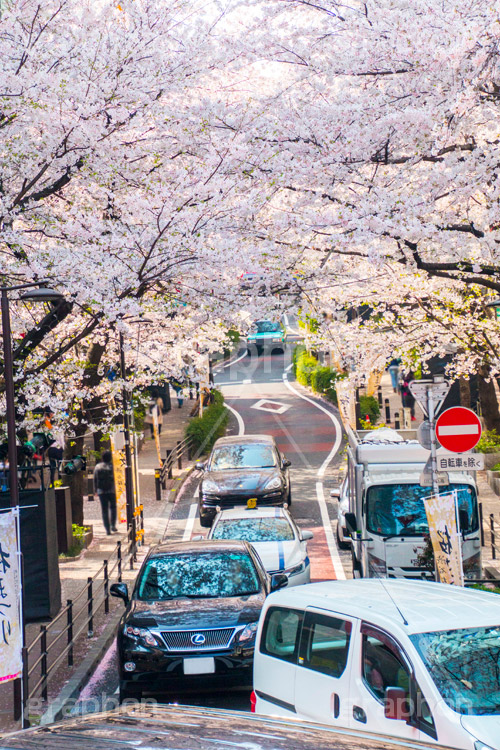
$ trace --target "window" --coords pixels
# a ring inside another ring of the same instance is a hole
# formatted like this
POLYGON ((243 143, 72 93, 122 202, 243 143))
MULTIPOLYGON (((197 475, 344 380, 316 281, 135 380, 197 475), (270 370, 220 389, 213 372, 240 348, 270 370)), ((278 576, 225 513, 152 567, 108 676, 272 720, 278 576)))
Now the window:
POLYGON ((271 468, 277 466, 277 462, 275 452, 272 446, 254 443, 244 445, 240 444, 228 445, 224 445, 214 449, 210 462, 209 471, 219 471, 250 468, 271 468))
POLYGON ((399 645, 388 635, 364 623, 361 630, 363 635, 362 646, 362 671, 363 681, 374 697, 383 705, 385 690, 389 687, 398 687, 404 689, 407 695, 408 716, 411 725, 418 728, 433 738, 437 739, 437 735, 434 722, 430 708, 420 688, 413 675, 409 661, 399 645))
POLYGON ((260 652, 292 663, 296 663, 301 622, 302 622, 303 613, 299 611, 283 608, 272 607, 267 612, 262 634, 260 652))
POLYGON ((337 678, 341 676, 345 668, 347 661, 351 628, 351 623, 337 618, 312 613, 308 613, 305 618, 301 652, 299 660, 299 664, 309 669, 337 678))
POLYGON ((259 592, 261 586, 254 566, 249 554, 229 553, 168 555, 160 557, 153 557, 147 561, 138 581, 137 592, 137 599, 160 601, 184 597, 195 598, 213 598, 251 595, 259 592))
POLYGON ((286 518, 266 517, 251 517, 240 519, 223 519, 218 522, 213 531, 212 535, 212 539, 234 539, 247 541, 251 543, 256 542, 291 541, 294 539, 294 533, 292 528, 286 518))
POLYGON ((383 702, 386 687, 397 687, 404 688, 409 694, 409 682, 410 678, 408 669, 401 660, 397 658, 394 652, 388 644, 371 635, 364 634, 363 639, 363 652, 362 657, 363 679, 370 692, 379 700, 383 702))

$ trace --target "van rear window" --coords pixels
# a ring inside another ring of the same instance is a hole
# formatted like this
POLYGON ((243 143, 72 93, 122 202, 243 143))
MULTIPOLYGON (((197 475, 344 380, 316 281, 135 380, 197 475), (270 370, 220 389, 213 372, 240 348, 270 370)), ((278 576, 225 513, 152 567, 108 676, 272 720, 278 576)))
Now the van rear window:
POLYGON ((298 650, 298 646, 303 613, 300 611, 284 608, 272 607, 267 612, 260 644, 260 652, 279 659, 289 662, 296 663, 298 650))

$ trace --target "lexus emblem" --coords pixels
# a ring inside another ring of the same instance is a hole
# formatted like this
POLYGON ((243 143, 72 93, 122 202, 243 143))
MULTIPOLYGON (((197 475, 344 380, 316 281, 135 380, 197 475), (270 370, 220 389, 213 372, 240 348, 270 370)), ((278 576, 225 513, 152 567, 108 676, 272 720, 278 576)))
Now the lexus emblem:
POLYGON ((196 633, 191 636, 191 642, 195 645, 201 646, 205 643, 206 639, 205 635, 201 633, 196 633))

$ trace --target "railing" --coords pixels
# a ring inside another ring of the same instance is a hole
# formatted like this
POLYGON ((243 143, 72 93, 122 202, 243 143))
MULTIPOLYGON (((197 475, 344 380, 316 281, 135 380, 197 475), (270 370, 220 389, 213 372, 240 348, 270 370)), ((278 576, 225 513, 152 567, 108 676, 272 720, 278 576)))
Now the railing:
POLYGON ((183 456, 190 460, 192 456, 193 448, 192 438, 187 437, 182 440, 178 441, 173 449, 166 449, 166 456, 164 461, 162 467, 155 470, 155 484, 156 500, 161 501, 161 490, 166 488, 167 479, 172 479, 174 465, 177 464, 178 469, 182 469, 183 463, 183 456))
POLYGON ((88 577, 86 584, 75 598, 67 600, 66 605, 56 617, 47 625, 41 625, 39 634, 27 647, 23 648, 23 697, 24 715, 27 716, 28 702, 39 693, 47 701, 49 680, 65 659, 68 667, 72 667, 74 662, 74 651, 78 641, 85 633, 88 639, 94 636, 94 618, 103 606, 106 616, 109 612, 109 589, 110 579, 116 572, 118 581, 121 582, 124 568, 127 564, 133 571, 137 553, 137 542, 142 541, 144 534, 142 505, 136 509, 136 536, 133 540, 130 527, 124 550, 121 541, 117 542, 115 550, 93 577, 88 577))

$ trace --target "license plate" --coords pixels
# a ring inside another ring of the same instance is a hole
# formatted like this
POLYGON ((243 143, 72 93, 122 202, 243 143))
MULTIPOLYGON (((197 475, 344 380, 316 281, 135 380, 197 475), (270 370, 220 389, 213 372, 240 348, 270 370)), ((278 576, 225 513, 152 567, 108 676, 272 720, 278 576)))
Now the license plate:
POLYGON ((186 658, 183 660, 184 674, 187 675, 208 674, 215 673, 215 662, 214 657, 201 657, 199 658, 186 658))

